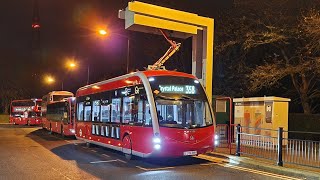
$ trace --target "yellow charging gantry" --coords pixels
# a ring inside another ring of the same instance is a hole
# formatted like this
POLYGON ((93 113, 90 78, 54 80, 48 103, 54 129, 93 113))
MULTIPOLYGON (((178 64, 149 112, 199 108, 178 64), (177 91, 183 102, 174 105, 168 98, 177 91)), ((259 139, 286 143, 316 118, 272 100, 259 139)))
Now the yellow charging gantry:
POLYGON ((159 34, 158 29, 163 29, 173 31, 172 36, 179 38, 185 38, 192 37, 192 74, 199 78, 204 86, 210 102, 211 104, 212 94, 213 61, 214 24, 214 20, 211 18, 199 16, 196 14, 172 9, 136 1, 128 2, 128 7, 124 10, 119 10, 119 18, 125 19, 125 28, 131 30, 148 33, 159 34))

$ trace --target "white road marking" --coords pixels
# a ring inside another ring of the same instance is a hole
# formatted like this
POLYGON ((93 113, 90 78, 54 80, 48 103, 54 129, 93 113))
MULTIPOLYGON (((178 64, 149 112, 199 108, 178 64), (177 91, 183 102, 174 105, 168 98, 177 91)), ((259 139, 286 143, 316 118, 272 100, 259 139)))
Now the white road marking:
POLYGON ((276 174, 271 173, 257 170, 241 167, 236 166, 228 164, 216 164, 223 167, 226 167, 239 170, 253 173, 263 175, 277 178, 282 179, 288 180, 286 179, 295 180, 301 180, 300 178, 296 178, 282 175, 276 174))
POLYGON ((152 171, 163 170, 172 169, 175 167, 170 167, 156 168, 144 168, 139 166, 135 166, 138 168, 145 171, 152 171))
POLYGON ((217 162, 213 162, 211 163, 207 163, 201 164, 199 165, 205 166, 214 165, 215 163, 215 165, 219 163, 217 162))
POLYGON ((109 157, 110 157, 110 156, 106 154, 102 154, 102 156, 109 157))
POLYGON ((119 159, 116 160, 123 163, 128 163, 119 159))
POLYGON ((89 162, 92 164, 103 163, 114 162, 118 160, 109 160, 107 161, 97 161, 89 162))
POLYGON ((95 150, 90 150, 93 152, 98 152, 95 150))
POLYGON ((300 178, 296 178, 282 175, 266 172, 258 170, 251 169, 238 166, 229 164, 230 163, 226 161, 218 158, 205 156, 206 155, 199 155, 198 158, 207 160, 211 161, 215 160, 214 161, 213 163, 201 164, 202 165, 214 165, 212 164, 218 165, 220 166, 234 169, 244 171, 253 173, 267 176, 271 177, 280 178, 278 179, 283 179, 288 180, 286 179, 293 180, 300 180, 300 178), (216 162, 217 161, 219 162, 216 162))
POLYGON ((63 174, 58 170, 54 168, 52 168, 53 170, 57 172, 63 176, 65 176, 63 177, 69 180, 70 180, 72 179, 63 174))

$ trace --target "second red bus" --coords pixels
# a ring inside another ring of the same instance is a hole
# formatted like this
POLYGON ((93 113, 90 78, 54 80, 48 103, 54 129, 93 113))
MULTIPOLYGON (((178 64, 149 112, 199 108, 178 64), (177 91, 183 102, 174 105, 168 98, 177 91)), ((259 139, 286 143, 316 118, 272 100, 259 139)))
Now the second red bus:
POLYGON ((69 97, 71 98, 66 98, 58 102, 54 102, 47 105, 46 120, 48 124, 49 122, 49 127, 48 129, 52 132, 54 132, 62 135, 63 136, 73 136, 75 132, 74 127, 74 122, 75 110, 74 112, 75 104, 75 97, 69 97))

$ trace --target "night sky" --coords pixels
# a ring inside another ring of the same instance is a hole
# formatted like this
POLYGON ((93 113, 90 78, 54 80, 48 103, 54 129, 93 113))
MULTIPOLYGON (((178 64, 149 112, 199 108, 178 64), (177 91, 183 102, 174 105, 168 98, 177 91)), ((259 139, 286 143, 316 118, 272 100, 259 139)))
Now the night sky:
MULTIPOLYGON (((1 27, 0 32, 1 39, 0 44, 0 78, 1 82, 12 82, 19 87, 27 89, 30 97, 40 97, 48 91, 61 89, 61 81, 63 80, 65 90, 69 90, 74 92, 80 87, 86 84, 87 76, 87 67, 90 66, 90 83, 124 74, 126 73, 126 37, 130 37, 130 70, 140 69, 141 70, 149 64, 153 64, 169 47, 169 44, 165 41, 163 37, 151 35, 124 30, 124 20, 118 19, 118 10, 127 7, 127 1, 111 0, 58 0, 52 1, 38 0, 40 23, 41 27, 40 32, 40 40, 36 41, 36 34, 33 34, 31 27, 34 7, 33 0, 2 0, 0 8, 1 27), (104 26, 113 33, 106 38, 102 39, 96 35, 95 29, 97 25, 104 26), (64 62, 70 57, 76 59, 79 64, 77 69, 73 71, 67 71, 64 67, 64 62), (43 75, 48 73, 54 75, 57 81, 54 85, 48 86, 43 83, 43 75), (33 45, 36 48, 39 44, 39 48, 32 49, 33 45)), ((214 17, 220 8, 230 7, 230 3, 225 2, 221 4, 210 1, 193 1, 185 0, 181 2, 161 0, 151 1, 142 1, 195 13, 203 16, 214 17)), ((167 65, 171 69, 176 69, 187 72, 191 72, 191 39, 180 40, 183 44, 181 49, 176 56, 178 60, 170 59, 167 65)))

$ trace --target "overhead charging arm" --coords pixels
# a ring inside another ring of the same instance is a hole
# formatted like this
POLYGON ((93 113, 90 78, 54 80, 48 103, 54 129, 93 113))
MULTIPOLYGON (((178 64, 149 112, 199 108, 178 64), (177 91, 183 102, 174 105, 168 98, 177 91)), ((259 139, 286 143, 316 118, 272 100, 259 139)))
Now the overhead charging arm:
POLYGON ((181 45, 181 43, 177 43, 174 41, 168 38, 168 37, 162 29, 159 29, 159 30, 163 36, 164 36, 167 41, 171 46, 170 47, 163 56, 152 65, 150 65, 149 64, 148 69, 154 70, 157 70, 161 68, 164 63, 177 51, 178 51, 181 45))

